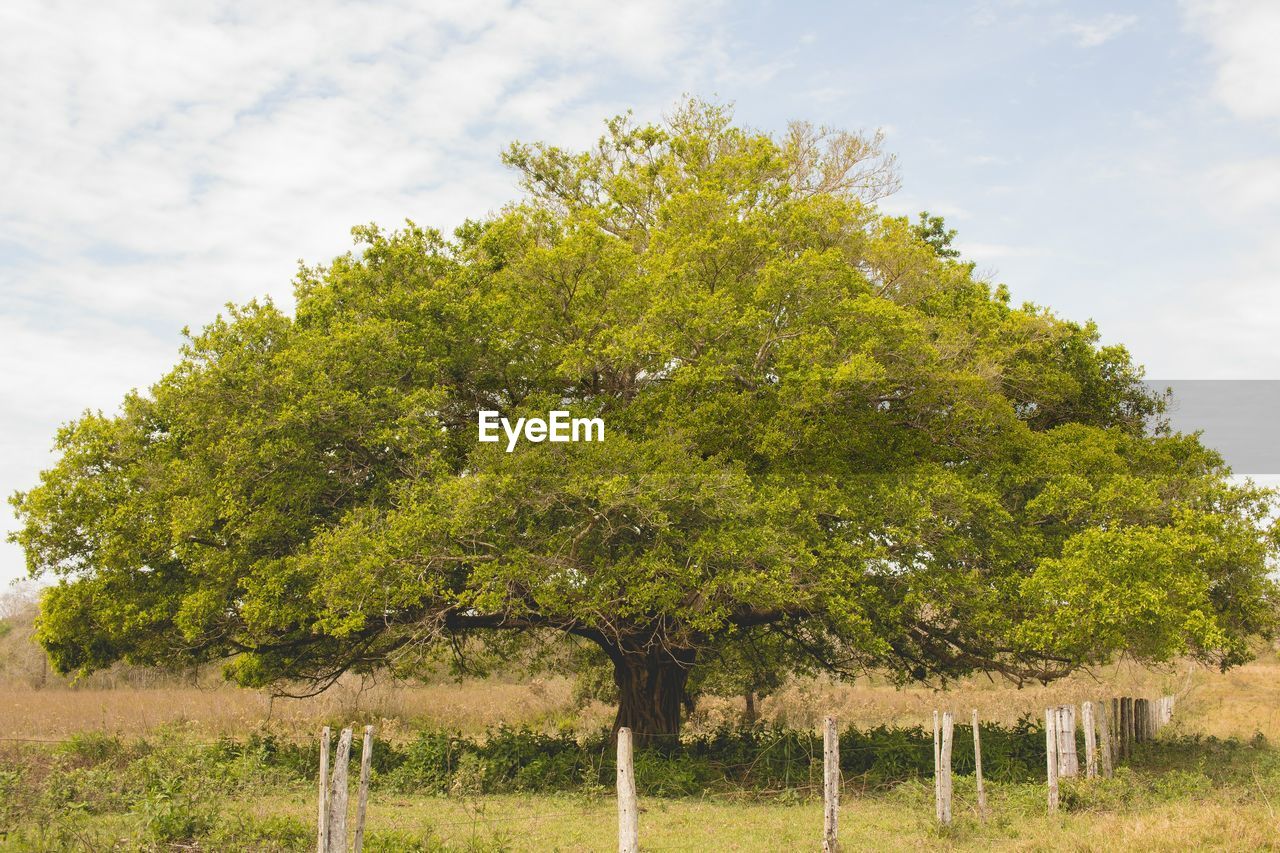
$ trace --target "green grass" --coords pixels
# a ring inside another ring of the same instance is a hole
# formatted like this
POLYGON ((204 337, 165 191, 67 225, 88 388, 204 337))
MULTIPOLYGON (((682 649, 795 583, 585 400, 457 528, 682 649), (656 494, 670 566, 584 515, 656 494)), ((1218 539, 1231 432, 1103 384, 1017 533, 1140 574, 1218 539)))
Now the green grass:
MULTIPOLYGON (((972 776, 957 776, 954 825, 944 830, 934 825, 931 780, 886 781, 867 775, 847 775, 841 811, 841 838, 847 850, 1115 850, 1280 849, 1280 753, 1261 738, 1248 741, 1185 737, 1148 745, 1112 779, 1063 781, 1061 812, 1046 814, 1044 785, 1031 782, 990 782, 988 820, 978 820, 972 776)), ((287 851, 312 849, 316 804, 309 764, 290 750, 227 743, 200 744, 174 731, 137 742, 87 734, 63 745, 11 745, 0 753, 0 850, 130 850, 287 851)), ((561 793, 486 792, 483 784, 466 784, 466 774, 483 770, 478 763, 435 793, 393 783, 394 768, 376 778, 370 805, 366 851, 610 850, 616 846, 616 807, 608 786, 592 782, 561 793)), ((726 850, 763 851, 816 849, 821 830, 821 804, 807 787, 764 790, 726 787, 721 780, 694 796, 642 796, 641 839, 646 850, 726 850)))
MULTIPOLYGON (((1115 850, 1280 850, 1276 820, 1265 804, 1220 791, 1201 796, 1137 801, 1120 808, 1091 809, 1048 817, 1040 804, 1044 789, 1026 785, 994 786, 990 796, 991 819, 979 823, 970 802, 958 803, 953 827, 943 832, 932 821, 931 787, 911 784, 891 795, 864 797, 846 793, 841 813, 840 839, 847 850, 1115 850)), ((616 815, 613 800, 560 795, 493 795, 479 799, 401 796, 375 798, 370 804, 367 851, 590 851, 615 849, 616 815)), ((816 800, 782 802, 718 798, 651 799, 643 803, 640 827, 644 849, 656 851, 770 851, 817 849, 821 831, 821 806, 816 800)), ((308 791, 297 788, 264 796, 232 798, 222 802, 219 828, 203 841, 173 849, 234 850, 306 850, 312 841, 315 804, 308 791)), ((0 849, 136 849, 147 842, 126 815, 74 815, 61 819, 56 826, 14 837, 0 849)))

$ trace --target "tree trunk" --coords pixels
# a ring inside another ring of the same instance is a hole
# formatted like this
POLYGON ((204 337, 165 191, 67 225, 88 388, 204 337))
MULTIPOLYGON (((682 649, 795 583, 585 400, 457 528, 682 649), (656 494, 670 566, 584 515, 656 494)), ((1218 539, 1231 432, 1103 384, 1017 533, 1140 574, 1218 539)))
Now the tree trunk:
POLYGON ((682 704, 685 698, 687 682, 696 654, 693 650, 670 651, 655 649, 640 651, 616 651, 614 655, 614 676, 619 695, 619 704, 613 732, 624 726, 631 729, 636 746, 675 746, 680 730, 682 704))
POLYGON ((757 715, 754 690, 747 689, 744 695, 745 701, 744 724, 748 726, 754 725, 757 720, 757 715))

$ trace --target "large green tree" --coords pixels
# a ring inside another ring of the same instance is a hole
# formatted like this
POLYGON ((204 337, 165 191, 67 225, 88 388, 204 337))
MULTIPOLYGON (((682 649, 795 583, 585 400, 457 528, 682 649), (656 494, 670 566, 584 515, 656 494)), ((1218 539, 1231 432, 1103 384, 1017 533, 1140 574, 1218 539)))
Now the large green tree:
POLYGON ((617 721, 644 736, 677 733, 691 672, 720 662, 753 670, 889 670, 904 679, 942 679, 978 670, 1046 681, 1126 653, 1150 661, 1188 654, 1226 666, 1245 659, 1251 637, 1271 630, 1275 589, 1269 579, 1268 493, 1231 483, 1221 459, 1194 438, 1159 429, 1160 399, 1148 393, 1123 347, 1100 345, 1095 327, 1062 320, 974 277, 972 266, 951 257, 943 223, 882 216, 873 204, 896 180, 878 138, 794 126, 780 138, 736 127, 725 109, 692 101, 657 126, 615 119, 592 151, 513 145, 505 159, 523 177, 524 199, 447 237, 426 228, 356 228, 359 251, 298 274, 293 317, 268 302, 235 307, 187 341, 177 367, 111 416, 89 413, 59 432, 60 461, 15 502, 32 574, 58 577, 44 598, 38 634, 60 671, 88 671, 120 660, 156 664, 223 659, 241 683, 326 685, 343 672, 398 666, 477 634, 559 631, 597 645, 611 660, 620 698, 617 721), (479 443, 478 410, 514 417, 562 409, 606 421, 603 443, 479 443))

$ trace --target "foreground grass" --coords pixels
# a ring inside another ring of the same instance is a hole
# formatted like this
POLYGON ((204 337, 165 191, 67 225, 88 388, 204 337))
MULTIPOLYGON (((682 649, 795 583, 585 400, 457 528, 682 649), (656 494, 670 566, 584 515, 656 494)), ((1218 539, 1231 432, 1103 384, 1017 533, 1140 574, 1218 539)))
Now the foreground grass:
MULTIPOLYGON (((996 786, 990 799, 991 819, 982 823, 968 807, 948 831, 941 831, 933 821, 930 785, 878 797, 846 796, 841 812, 840 839, 846 850, 918 851, 924 849, 959 850, 1280 850, 1280 826, 1266 804, 1222 794, 1143 804, 1137 809, 1093 810, 1048 816, 1040 805, 1043 788, 996 786)), ((612 799, 591 803, 576 797, 504 795, 473 802, 441 798, 399 798, 370 806, 370 827, 380 829, 385 838, 407 842, 429 838, 442 849, 534 851, 603 851, 616 849, 616 811, 612 799)), ((822 810, 818 800, 790 803, 680 799, 648 801, 641 815, 641 846, 651 851, 771 851, 820 849, 822 810)), ((302 820, 310 816, 312 802, 289 797, 243 805, 252 815, 291 814, 302 820)))
MULTIPOLYGON (((990 783, 988 819, 979 821, 972 777, 956 777, 955 825, 943 831, 933 822, 932 783, 924 778, 866 788, 861 777, 846 781, 839 832, 846 850, 1279 850, 1280 752, 1260 737, 1248 742, 1178 737, 1146 747, 1112 779, 1063 781, 1061 812, 1048 816, 1042 783, 990 783)), ((302 851, 314 848, 315 787, 295 769, 245 755, 217 757, 195 744, 121 744, 90 738, 72 747, 27 746, 0 761, 0 850, 105 850, 302 851)), ((468 851, 602 851, 616 848, 616 807, 608 787, 588 783, 566 794, 488 793, 461 785, 434 796, 383 784, 372 789, 365 849, 373 853, 468 851)), ((818 849, 822 804, 803 788, 779 791, 722 790, 697 797, 642 796, 641 839, 646 851, 774 851, 818 849)))
MULTIPOLYGON (((920 850, 1280 850, 1280 829, 1267 803, 1220 792, 1110 810, 1094 809, 1048 817, 1038 803, 1044 789, 1034 786, 996 786, 991 793, 992 817, 983 823, 965 806, 950 829, 942 831, 932 821, 931 787, 919 784, 882 796, 846 795, 841 814, 840 839, 847 850, 915 851, 920 850)), ((616 814, 613 800, 566 795, 497 795, 478 800, 437 797, 393 797, 373 801, 370 806, 367 851, 606 851, 616 848, 616 814)), ((646 851, 771 851, 817 849, 821 831, 821 805, 814 799, 790 803, 696 799, 646 801, 641 817, 641 840, 646 851)), ((15 836, 0 844, 3 850, 85 849, 307 850, 310 844, 315 802, 302 789, 226 801, 222 831, 207 842, 171 846, 143 844, 127 817, 72 816, 56 827, 15 836)))

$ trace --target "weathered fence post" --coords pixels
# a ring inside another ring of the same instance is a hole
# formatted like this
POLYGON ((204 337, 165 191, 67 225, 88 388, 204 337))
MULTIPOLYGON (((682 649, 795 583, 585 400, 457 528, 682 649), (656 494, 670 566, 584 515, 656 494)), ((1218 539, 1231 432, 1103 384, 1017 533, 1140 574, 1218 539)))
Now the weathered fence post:
POLYGON ((1097 764, 1097 748, 1095 736, 1094 704, 1090 701, 1083 701, 1081 707, 1081 717, 1084 736, 1086 763, 1086 778, 1096 778, 1098 769, 1097 764))
POLYGON ((1111 728, 1112 724, 1111 715, 1109 711, 1109 702, 1105 700, 1096 704, 1098 715, 1097 723, 1099 735, 1099 755, 1101 766, 1101 771, 1104 776, 1109 777, 1113 776, 1114 748, 1111 728))
POLYGON ((346 822, 348 802, 348 778, 352 729, 348 727, 342 729, 335 754, 330 786, 330 805, 327 853, 346 853, 346 822))
POLYGON ((353 853, 362 853, 371 770, 371 763, 373 744, 373 725, 367 725, 364 730, 362 745, 361 765, 355 829, 353 843, 353 853))
POLYGON ((939 820, 942 825, 950 825, 952 821, 952 759, 954 735, 954 719, 952 711, 945 711, 942 715, 939 783, 940 791, 939 820))
POLYGON ((1058 764, 1057 745, 1058 711, 1055 707, 1046 708, 1045 717, 1046 757, 1048 794, 1047 799, 1049 813, 1055 813, 1058 808, 1058 764))
POLYGON ((942 752, 943 728, 942 723, 943 717, 940 711, 934 709, 934 778, 935 800, 935 818, 940 824, 943 819, 943 775, 942 752))
POLYGON ((1149 701, 1144 698, 1135 699, 1135 742, 1140 743, 1144 743, 1150 740, 1150 722, 1149 701))
POLYGON ((1076 748, 1075 729, 1075 707, 1071 705, 1063 705, 1058 707, 1058 721, 1057 748, 1059 764, 1058 769, 1058 777, 1074 777, 1078 775, 1079 765, 1076 748))
POLYGON ((1120 723, 1121 727, 1120 748, 1122 758, 1126 759, 1131 758, 1134 732, 1133 723, 1133 698, 1123 697, 1120 700, 1120 723))
POLYGON ((972 726, 975 763, 975 774, 978 814, 980 821, 985 821, 986 813, 986 798, 983 777, 980 738, 980 728, 977 708, 972 710, 972 726))
POLYGON ((823 853, 835 853, 839 850, 838 833, 838 824, 840 789, 840 776, 838 732, 836 720, 832 717, 826 717, 824 721, 824 816, 823 853))
POLYGON ((317 849, 319 853, 328 853, 328 771, 331 733, 329 727, 324 726, 321 733, 319 763, 318 822, 317 849))
POLYGON ((1117 697, 1111 700, 1111 721, 1113 737, 1112 743, 1113 757, 1113 765, 1118 765, 1122 757, 1123 741, 1123 728, 1121 708, 1121 699, 1117 697))
POLYGON ((616 783, 618 807, 618 845, 619 853, 639 853, 638 833, 638 806, 636 792, 632 746, 632 732, 630 728, 623 727, 618 730, 617 741, 617 779, 616 783))

